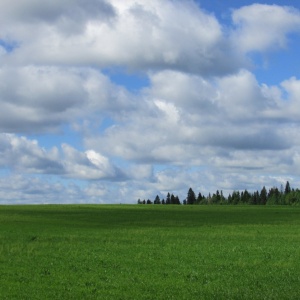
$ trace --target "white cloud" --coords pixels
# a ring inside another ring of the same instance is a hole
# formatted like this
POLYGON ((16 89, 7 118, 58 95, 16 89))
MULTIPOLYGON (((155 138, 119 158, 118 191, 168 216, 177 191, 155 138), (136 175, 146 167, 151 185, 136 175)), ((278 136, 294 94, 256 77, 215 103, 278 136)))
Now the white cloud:
POLYGON ((193 75, 176 71, 165 70, 163 71, 150 74, 151 88, 149 91, 150 96, 170 102, 189 111, 197 112, 204 110, 209 111, 209 109, 214 109, 214 102, 218 96, 213 81, 205 79, 201 76, 193 75))
POLYGON ((15 170, 28 173, 55 174, 59 174, 63 173, 63 166, 59 160, 59 156, 58 149, 54 147, 48 151, 40 147, 39 146, 37 140, 29 140, 24 137, 17 137, 16 135, 8 134, 0 134, 0 150, 1 156, 0 163, 1 167, 6 168, 11 168, 15 170))
POLYGON ((88 68, 71 68, 34 66, 32 65, 21 67, 8 67, 0 68, 0 101, 2 116, 0 120, 0 129, 5 132, 23 133, 28 132, 49 132, 57 130, 61 125, 70 122, 74 122, 78 119, 91 118, 96 114, 98 120, 102 115, 102 111, 105 114, 120 110, 132 109, 133 103, 126 94, 125 89, 115 85, 105 76, 99 72, 88 68))
POLYGON ((27 176, 12 174, 4 177, 0 176, 0 204, 44 204, 79 203, 77 204, 86 203, 95 203, 99 204, 101 203, 110 202, 109 193, 112 192, 108 190, 100 184, 91 184, 85 187, 83 187, 79 184, 70 180, 62 182, 61 180, 57 181, 50 179, 41 178, 25 175, 27 176))
POLYGON ((300 81, 296 77, 292 77, 289 79, 282 81, 279 86, 269 86, 263 85, 262 91, 269 104, 267 109, 262 112, 262 116, 280 123, 281 124, 289 124, 292 128, 299 123, 300 113, 299 109, 300 85, 300 81))
MULTIPOLYGON (((14 26, 19 29, 18 26, 26 25, 29 26, 38 24, 43 26, 46 25, 58 27, 66 34, 70 34, 83 31, 85 23, 92 19, 94 19, 106 21, 115 16, 115 12, 112 6, 106 0, 91 0, 88 2, 81 0, 71 0, 59 1, 55 0, 43 2, 35 0, 25 0, 19 1, 13 0, 9 2, 0 2, 0 8, 1 24, 5 29, 6 25, 8 28, 14 26)), ((25 31, 21 31, 21 33, 25 33, 25 31)))
POLYGON ((0 99, 1 109, 3 116, 0 121, 0 126, 3 131, 10 131, 14 132, 31 130, 38 131, 48 128, 55 127, 63 122, 68 121, 73 117, 77 109, 83 104, 83 100, 87 97, 87 93, 82 87, 83 76, 80 75, 80 72, 52 67, 42 67, 28 66, 21 68, 4 68, 0 69, 0 78, 1 82, 0 87, 1 94, 0 99))
POLYGON ((163 101, 159 100, 154 100, 155 105, 163 112, 165 116, 166 122, 168 122, 176 124, 180 119, 180 115, 178 110, 175 105, 171 103, 167 103, 163 101))
POLYGON ((36 140, 30 140, 25 137, 21 137, 11 134, 0 134, 0 155, 1 153, 0 166, 3 168, 29 174, 40 174, 57 175, 71 178, 89 180, 95 180, 104 179, 117 180, 124 179, 124 174, 110 162, 108 158, 93 150, 89 150, 85 152, 81 152, 66 144, 62 144, 62 154, 59 149, 55 147, 47 151, 46 149, 41 148, 36 140))
MULTIPOLYGON (((286 91, 289 96, 289 99, 286 100, 291 100, 293 103, 294 104, 298 106, 299 105, 300 97, 300 80, 299 80, 295 77, 291 77, 291 78, 282 82, 281 85, 286 91)), ((296 108, 296 107, 297 106, 293 107, 296 108)))
POLYGON ((22 6, 27 8, 23 10, 14 3, 10 5, 2 5, 2 16, 5 21, 0 31, 0 35, 8 37, 20 46, 4 58, 6 64, 25 64, 29 63, 71 65, 92 65, 102 67, 122 66, 129 69, 157 69, 168 68, 207 74, 217 74, 235 70, 241 62, 223 34, 221 26, 213 15, 202 12, 194 2, 168 1, 159 1, 131 0, 125 1, 113 0, 109 4, 102 1, 94 1, 93 5, 88 5, 83 1, 77 0, 70 10, 71 5, 64 2, 55 2, 49 9, 37 1, 25 1, 22 6), (98 14, 91 10, 92 6, 99 7, 98 14), (35 35, 30 34, 34 29, 35 35))
POLYGON ((234 42, 238 48, 245 52, 256 51, 264 51, 272 49, 276 49, 286 47, 287 43, 287 34, 294 32, 300 32, 300 12, 294 8, 275 5, 253 4, 233 11, 232 17, 233 21, 237 28, 233 33, 234 42))
MULTIPOLYGON (((213 166, 216 161, 221 161, 230 155, 231 151, 240 151, 239 159, 231 165, 236 166, 239 162, 241 167, 256 166, 258 162, 256 157, 260 151, 276 151, 276 155, 281 151, 298 146, 296 120, 286 118, 282 126, 276 126, 276 121, 279 117, 283 119, 289 111, 295 108, 293 100, 289 102, 284 99, 281 86, 273 87, 259 84, 251 72, 243 70, 237 74, 206 80, 199 76, 185 74, 174 72, 163 72, 152 75, 153 81, 150 87, 146 89, 140 99, 140 105, 134 110, 128 112, 121 125, 116 125, 109 128, 100 135, 88 136, 84 139, 86 147, 95 149, 107 155, 112 155, 134 162, 156 164, 165 163, 179 165, 200 166, 209 161, 213 166), (244 165, 243 155, 248 158, 248 149, 252 154, 251 161, 244 165)), ((281 85, 286 87, 285 93, 289 94, 293 92, 297 94, 297 81, 292 79, 281 85)))
POLYGON ((0 188, 8 194, 7 199, 36 200, 45 194, 46 202, 64 201, 64 197, 77 203, 85 198, 92 202, 102 201, 133 202, 170 191, 184 198, 190 186, 205 193, 212 192, 217 188, 229 192, 237 188, 260 188, 256 184, 271 185, 286 178, 299 178, 300 135, 298 131, 299 119, 300 80, 295 76, 272 86, 260 83, 253 72, 247 71, 246 56, 253 51, 264 52, 285 47, 290 33, 299 31, 299 11, 286 7, 255 4, 232 11, 233 28, 224 28, 214 15, 203 11, 194 1, 93 0, 88 3, 82 0, 53 1, 46 4, 36 0, 0 2, 0 105, 1 109, 0 128, 0 172, 12 174, 9 179, 0 176, 0 188), (145 75, 150 85, 135 92, 127 86, 126 72, 145 75), (49 144, 53 141, 53 148, 41 148, 38 135, 52 133, 49 144), (62 142, 68 129, 82 143, 80 151, 69 139, 62 142), (109 79, 122 70, 123 87, 118 85, 109 79), (8 179, 16 181, 9 192, 8 179), (54 138, 57 132, 61 133, 58 143, 54 138), (54 184, 53 177, 62 182, 54 184), (33 140, 31 134, 38 140, 33 140))
POLYGON ((73 178, 86 179, 94 180, 99 179, 113 179, 122 175, 118 173, 116 168, 110 163, 108 158, 98 153, 93 150, 89 150, 84 153, 82 153, 75 149, 67 145, 62 145, 65 159, 64 164, 66 172, 66 176, 73 178))

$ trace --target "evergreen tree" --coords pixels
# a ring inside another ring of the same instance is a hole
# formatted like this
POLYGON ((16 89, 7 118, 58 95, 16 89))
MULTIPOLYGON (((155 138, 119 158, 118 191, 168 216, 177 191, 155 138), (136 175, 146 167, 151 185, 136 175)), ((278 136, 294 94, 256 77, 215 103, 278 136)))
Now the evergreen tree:
POLYGON ((196 201, 197 204, 202 204, 202 195, 199 191, 196 201))
POLYGON ((154 204, 161 204, 160 197, 157 195, 154 201, 154 204))
POLYGON ((228 196, 228 204, 232 204, 232 196, 230 193, 228 196))
POLYGON ((260 203, 261 205, 265 205, 267 201, 267 191, 265 187, 266 186, 264 186, 261 191, 260 196, 260 203))
POLYGON ((175 198, 175 204, 180 205, 181 204, 180 201, 179 197, 177 195, 175 198))
POLYGON ((233 191, 232 196, 232 204, 236 204, 235 205, 239 203, 241 199, 240 196, 240 192, 238 191, 233 191))
MULTIPOLYGON (((274 204, 287 205, 300 205, 300 189, 291 189, 289 182, 287 181, 284 190, 281 184, 280 190, 276 187, 271 187, 267 193, 265 185, 260 192, 258 191, 250 193, 246 190, 242 191, 234 191, 226 197, 224 197, 223 192, 218 190, 212 195, 209 193, 207 197, 206 197, 199 192, 197 198, 192 188, 189 188, 186 199, 182 201, 184 205, 201 204, 239 204, 239 203, 255 205, 264 205, 268 204, 270 205, 274 204)), ((173 194, 168 193, 166 199, 159 200, 161 198, 157 195, 154 201, 149 200, 145 201, 145 200, 138 199, 137 203, 140 204, 181 204, 179 198, 173 194)))
POLYGON ((285 193, 284 191, 285 195, 286 195, 290 193, 291 192, 291 188, 288 180, 286 183, 285 189, 285 193))
POLYGON ((220 196, 220 204, 224 204, 225 200, 225 198, 223 194, 223 192, 221 189, 220 196))
POLYGON ((243 193, 242 191, 241 198, 241 202, 245 204, 250 204, 251 202, 251 195, 246 189, 243 193))
POLYGON ((211 204, 212 200, 211 193, 209 192, 207 199, 207 204, 211 204))
POLYGON ((171 204, 177 204, 175 202, 175 198, 174 194, 171 194, 171 204))
POLYGON ((219 190, 217 190, 216 193, 216 203, 220 203, 221 200, 221 196, 219 190))
POLYGON ((260 198, 259 193, 257 190, 253 195, 253 199, 251 204, 252 204, 256 205, 260 203, 260 198))
POLYGON ((267 203, 270 204, 279 204, 280 202, 281 194, 277 187, 274 187, 270 189, 268 193, 267 200, 268 198, 267 203))
POLYGON ((170 193, 168 193, 166 199, 166 204, 171 204, 171 198, 170 193))
POLYGON ((211 198, 211 204, 218 204, 220 200, 220 195, 218 190, 217 189, 216 193, 213 194, 211 198))
POLYGON ((193 188, 189 188, 187 196, 187 204, 191 205, 195 203, 196 203, 196 196, 193 190, 191 189, 193 188))

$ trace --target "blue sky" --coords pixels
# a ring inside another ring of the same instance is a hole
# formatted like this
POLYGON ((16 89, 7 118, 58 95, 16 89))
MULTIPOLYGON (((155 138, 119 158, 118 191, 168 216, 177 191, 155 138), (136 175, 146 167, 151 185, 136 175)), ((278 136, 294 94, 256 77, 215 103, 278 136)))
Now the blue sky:
POLYGON ((91 0, 88 5, 82 0, 51 1, 12 0, 0 2, 0 204, 57 203, 136 203, 138 199, 154 199, 157 194, 163 198, 170 192, 178 195, 181 200, 185 199, 189 186, 205 195, 218 189, 227 194, 235 190, 254 190, 279 186, 288 180, 293 187, 300 187, 300 145, 299 141, 300 97, 299 51, 300 47, 300 4, 296 1, 257 1, 127 0, 91 0))

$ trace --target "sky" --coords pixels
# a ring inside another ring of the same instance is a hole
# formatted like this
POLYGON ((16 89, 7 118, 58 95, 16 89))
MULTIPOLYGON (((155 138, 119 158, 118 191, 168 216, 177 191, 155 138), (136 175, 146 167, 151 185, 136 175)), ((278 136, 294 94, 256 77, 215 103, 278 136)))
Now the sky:
POLYGON ((264 187, 279 187, 289 181, 292 187, 300 187, 300 45, 300 1, 197 0, 45 0, 0 1, 0 204, 91 203, 137 203, 138 199, 154 199, 157 194, 164 199, 169 191, 184 200, 189 188, 206 195, 221 189, 226 196, 234 190, 256 191, 264 187))

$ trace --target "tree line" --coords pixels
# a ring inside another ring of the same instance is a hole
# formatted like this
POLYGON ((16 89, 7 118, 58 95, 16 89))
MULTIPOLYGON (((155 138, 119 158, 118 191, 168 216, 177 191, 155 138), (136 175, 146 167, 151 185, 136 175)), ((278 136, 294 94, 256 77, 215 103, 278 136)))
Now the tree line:
POLYGON ((300 190, 291 188, 289 181, 287 181, 285 187, 281 186, 281 188, 273 187, 267 190, 265 186, 260 191, 250 192, 246 190, 242 191, 234 191, 226 197, 223 194, 223 192, 218 190, 213 194, 209 193, 208 196, 204 196, 199 192, 197 196, 196 195, 192 188, 189 188, 186 198, 181 202, 178 196, 168 193, 166 199, 162 199, 157 195, 153 201, 149 199, 147 200, 142 200, 138 199, 138 204, 158 204, 167 205, 171 204, 184 205, 198 205, 219 204, 236 205, 240 204, 257 205, 300 205, 300 190))

